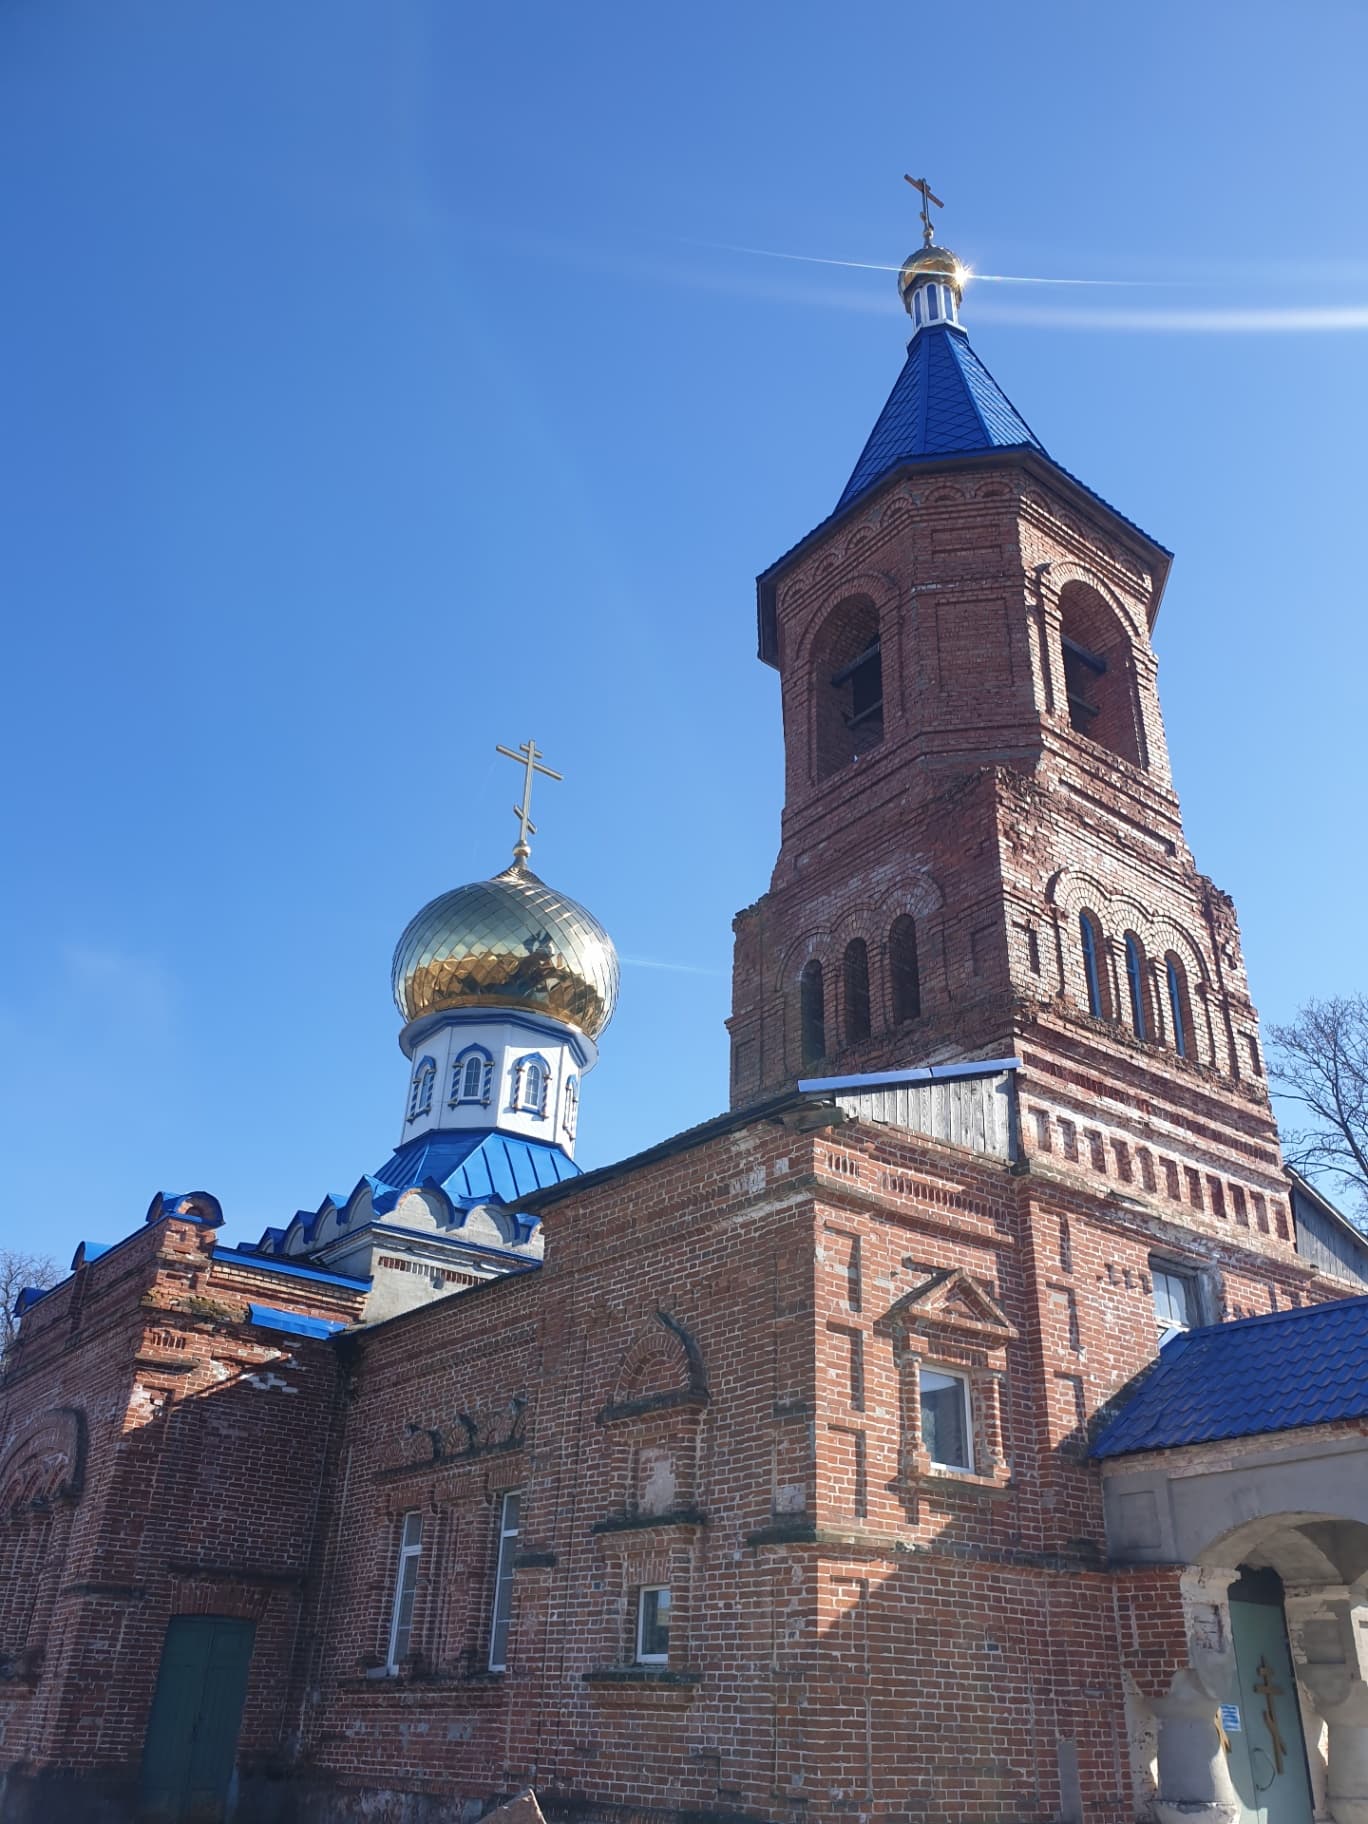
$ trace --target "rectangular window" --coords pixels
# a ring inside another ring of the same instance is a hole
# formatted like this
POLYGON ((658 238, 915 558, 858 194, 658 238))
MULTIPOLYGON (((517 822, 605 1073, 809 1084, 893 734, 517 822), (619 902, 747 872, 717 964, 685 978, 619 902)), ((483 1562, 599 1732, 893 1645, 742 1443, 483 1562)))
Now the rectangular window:
POLYGON ((973 1471, 972 1439, 968 1380, 965 1376, 942 1369, 923 1366, 920 1371, 920 1407, 923 1444, 933 1466, 973 1471))
POLYGON ((668 1661, 671 1601, 671 1592, 667 1586, 643 1587, 639 1592, 637 1618, 636 1659, 639 1664, 661 1664, 668 1661))
POLYGON ((1151 1262, 1155 1316, 1161 1331, 1175 1328, 1186 1330, 1201 1323, 1200 1290, 1196 1275, 1167 1263, 1151 1262))
POLYGON ((410 1652, 418 1566, 421 1553, 422 1515, 418 1510, 410 1510, 403 1515, 400 1547, 394 1589, 386 1669, 390 1675, 395 1675, 410 1652))
POLYGON ((514 1561, 519 1535, 520 1492, 512 1491, 505 1494, 501 1503, 494 1601, 488 1666, 491 1672, 506 1671, 508 1637, 510 1628, 514 1561))

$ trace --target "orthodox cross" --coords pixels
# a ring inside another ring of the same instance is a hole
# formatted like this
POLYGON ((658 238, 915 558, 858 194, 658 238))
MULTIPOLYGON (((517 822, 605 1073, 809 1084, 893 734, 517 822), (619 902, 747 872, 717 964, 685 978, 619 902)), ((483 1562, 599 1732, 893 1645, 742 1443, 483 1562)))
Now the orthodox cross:
POLYGON ((525 769, 522 803, 513 805, 514 813, 519 820, 520 834, 513 851, 515 864, 522 865, 530 856, 528 837, 537 835, 536 826, 532 823, 530 812, 534 773, 539 773, 553 780, 562 781, 562 775, 540 763, 542 756, 533 739, 529 739, 516 751, 496 744, 496 752, 513 760, 525 769))
POLYGON ((1274 1683, 1273 1674, 1266 1658, 1261 1656, 1258 1668, 1258 1681, 1252 1687, 1255 1693, 1265 1698, 1264 1717, 1269 1733, 1275 1774, 1282 1774, 1284 1767, 1286 1751, 1275 1714, 1273 1698, 1283 1694, 1283 1690, 1274 1683))
POLYGON ((932 193, 926 178, 915 178, 905 174, 905 181, 921 194, 922 199, 921 210, 924 244, 929 247, 934 241, 933 227, 929 212, 930 205, 944 208, 943 201, 932 193))

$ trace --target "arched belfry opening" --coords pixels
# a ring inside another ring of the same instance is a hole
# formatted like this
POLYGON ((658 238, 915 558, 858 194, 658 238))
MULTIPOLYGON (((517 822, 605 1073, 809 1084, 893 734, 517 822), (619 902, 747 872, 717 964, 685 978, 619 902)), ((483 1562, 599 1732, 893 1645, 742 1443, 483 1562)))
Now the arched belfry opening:
POLYGON ((1131 640, 1119 616, 1096 590, 1081 582, 1068 582, 1060 593, 1062 659, 1069 721, 1074 730, 1138 767, 1147 765, 1140 730, 1139 708, 1131 640))
POLYGON ((815 772, 817 779, 828 778, 880 744, 884 733, 883 673, 878 609, 867 597, 855 597, 836 605, 821 628, 814 646, 812 686, 815 772))

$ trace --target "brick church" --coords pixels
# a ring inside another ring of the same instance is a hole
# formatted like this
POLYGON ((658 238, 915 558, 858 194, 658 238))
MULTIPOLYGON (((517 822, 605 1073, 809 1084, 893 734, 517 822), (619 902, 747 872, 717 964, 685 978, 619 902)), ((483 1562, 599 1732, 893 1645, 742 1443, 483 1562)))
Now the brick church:
MULTIPOLYGON (((509 869, 437 897, 402 934, 393 967, 407 1072, 400 1142, 381 1167, 248 1244, 225 1244, 210 1193, 162 1194, 122 1241, 83 1243, 61 1285, 29 1294, 0 1388, 0 1815, 15 1822, 244 1819, 271 1824, 465 1824, 529 1786, 551 1824, 1253 1824, 1368 1823, 1368 1242, 1282 1162, 1233 903, 1195 867, 1170 772, 1151 639, 1171 556, 1052 457, 976 354, 961 323, 963 271, 928 231, 898 279, 912 332, 905 365, 832 514, 759 578, 759 656, 780 674, 786 765, 780 848, 768 892, 736 918, 730 1111, 619 1163, 583 1172, 573 1158, 582 1087, 619 991, 616 953, 596 919, 532 873, 524 826, 509 869)), ((529 789, 544 764, 530 741, 518 753, 529 789)))

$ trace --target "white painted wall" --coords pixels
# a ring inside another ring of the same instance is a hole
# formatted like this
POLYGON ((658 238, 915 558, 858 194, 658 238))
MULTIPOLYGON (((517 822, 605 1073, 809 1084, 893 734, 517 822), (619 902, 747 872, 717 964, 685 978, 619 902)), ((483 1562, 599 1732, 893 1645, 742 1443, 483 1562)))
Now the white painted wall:
POLYGON ((399 1145, 432 1130, 493 1129, 557 1145, 573 1158, 575 1136, 567 1122, 567 1085, 572 1076, 579 1082, 598 1056, 592 1043, 574 1029, 552 1020, 523 1015, 513 1020, 473 1010, 412 1022, 399 1041, 411 1060, 404 1096, 403 1119, 399 1145), (492 1056, 488 1101, 453 1100, 455 1062, 472 1045, 480 1045, 492 1056), (511 1106, 516 1062, 529 1054, 539 1055, 550 1068, 543 1114, 511 1106), (414 1075, 428 1057, 435 1062, 436 1074, 430 1111, 411 1119, 409 1113, 414 1075))

